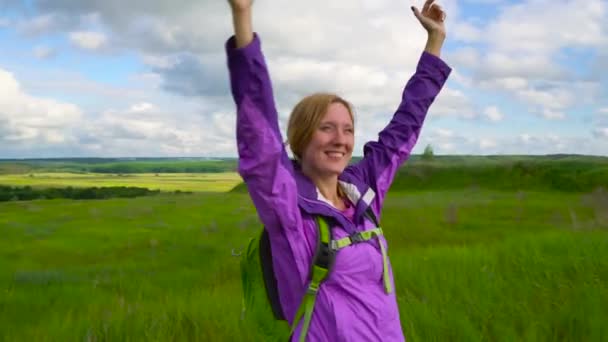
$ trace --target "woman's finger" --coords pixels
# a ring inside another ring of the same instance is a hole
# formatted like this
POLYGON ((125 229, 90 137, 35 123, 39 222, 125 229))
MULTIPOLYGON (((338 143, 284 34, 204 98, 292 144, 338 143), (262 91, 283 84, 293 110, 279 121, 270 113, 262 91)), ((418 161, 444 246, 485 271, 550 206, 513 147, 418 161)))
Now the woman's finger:
POLYGON ((422 11, 423 14, 426 14, 429 9, 433 3, 435 1, 433 0, 426 0, 423 6, 422 11))
POLYGON ((445 20, 446 15, 439 5, 435 4, 433 4, 430 9, 428 16, 433 20, 441 22, 445 20))

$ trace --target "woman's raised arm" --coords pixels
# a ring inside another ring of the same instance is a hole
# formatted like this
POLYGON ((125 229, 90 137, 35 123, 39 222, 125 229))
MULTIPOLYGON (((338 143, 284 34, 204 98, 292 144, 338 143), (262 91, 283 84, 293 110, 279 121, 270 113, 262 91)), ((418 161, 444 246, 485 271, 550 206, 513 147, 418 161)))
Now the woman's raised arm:
POLYGON ((297 200, 297 186, 295 182, 293 167, 284 146, 280 130, 270 77, 262 50, 261 38, 252 31, 252 0, 229 0, 232 11, 235 35, 226 42, 226 49, 232 96, 236 105, 237 116, 236 121, 236 133, 239 162, 238 170, 245 183, 261 220, 270 234, 284 230, 297 230, 301 228, 301 217, 297 200))
POLYGON ((252 6, 253 0, 228 0, 232 11, 233 24, 236 41, 236 48, 240 48, 249 44, 253 39, 252 16, 252 6))
POLYGON ((445 14, 438 5, 434 4, 432 0, 427 0, 420 12, 416 7, 412 7, 415 16, 427 32, 427 42, 414 74, 407 83, 402 93, 401 102, 390 122, 379 134, 377 141, 368 142, 364 147, 364 159, 346 170, 366 181, 377 193, 380 205, 393 180, 398 168, 407 160, 419 137, 428 110, 449 76, 451 68, 439 58, 442 46, 446 36, 444 22, 445 14))

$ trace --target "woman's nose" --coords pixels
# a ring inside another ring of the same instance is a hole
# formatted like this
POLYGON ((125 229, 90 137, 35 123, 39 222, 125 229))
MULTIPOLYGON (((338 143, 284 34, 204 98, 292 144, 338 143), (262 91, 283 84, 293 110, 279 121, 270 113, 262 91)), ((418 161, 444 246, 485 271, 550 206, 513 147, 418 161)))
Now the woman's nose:
POLYGON ((336 130, 336 132, 334 136, 334 142, 338 144, 346 144, 347 139, 346 134, 346 133, 339 130, 336 130))

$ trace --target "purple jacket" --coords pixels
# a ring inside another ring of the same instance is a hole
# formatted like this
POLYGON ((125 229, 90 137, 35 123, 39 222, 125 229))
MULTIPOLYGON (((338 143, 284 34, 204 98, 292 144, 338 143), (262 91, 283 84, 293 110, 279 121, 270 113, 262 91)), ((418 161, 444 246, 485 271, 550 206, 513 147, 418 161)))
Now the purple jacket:
MULTIPOLYGON (((378 141, 368 142, 364 148, 364 158, 356 164, 350 166, 339 176, 339 184, 355 207, 354 224, 339 211, 324 200, 313 183, 290 161, 281 136, 271 83, 257 33, 249 45, 236 50, 234 36, 226 42, 232 94, 237 107, 237 138, 239 158, 239 172, 246 183, 259 217, 269 233, 273 254, 273 264, 276 274, 283 311, 291 324, 308 285, 308 278, 317 237, 314 215, 331 216, 337 224, 332 229, 334 238, 344 237, 355 231, 372 229, 375 225, 363 216, 369 205, 379 219, 384 198, 398 168, 407 159, 417 140, 428 109, 452 70, 442 60, 423 51, 415 74, 406 85, 402 95, 402 101, 388 126, 380 132, 378 141)), ((306 340, 313 341, 404 341, 395 292, 386 295, 383 287, 382 274, 382 258, 377 239, 347 247, 337 252, 334 267, 329 277, 320 287, 306 340)), ((296 342, 301 330, 298 326, 292 340, 296 342)), ((394 285, 391 267, 390 280, 394 285)))

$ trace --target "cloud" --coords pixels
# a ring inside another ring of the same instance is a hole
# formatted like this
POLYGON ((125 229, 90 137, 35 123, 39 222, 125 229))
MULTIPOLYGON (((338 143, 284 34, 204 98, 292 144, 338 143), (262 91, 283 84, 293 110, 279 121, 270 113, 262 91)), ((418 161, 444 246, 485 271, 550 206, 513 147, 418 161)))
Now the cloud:
POLYGON ((483 34, 480 29, 473 24, 466 22, 460 22, 453 26, 451 35, 453 35, 454 39, 457 40, 468 43, 481 41, 483 34))
POLYGON ((436 154, 478 154, 483 155, 506 154, 575 154, 604 155, 608 145, 608 139, 604 139, 606 130, 596 130, 596 136, 584 136, 578 135, 568 136, 549 133, 545 134, 537 134, 526 132, 515 135, 504 136, 488 135, 481 135, 477 136, 461 134, 451 130, 435 127, 431 129, 424 130, 417 147, 421 151, 424 146, 431 143, 436 154))
POLYGON ((33 16, 17 17, 13 20, 16 26, 17 31, 27 36, 41 36, 69 30, 76 28, 87 23, 83 20, 90 16, 72 16, 60 11, 43 11, 38 13, 32 8, 21 9, 15 8, 16 13, 33 13, 33 16))
POLYGON ((53 29, 58 25, 58 18, 53 14, 44 14, 20 22, 18 26, 18 30, 26 34, 34 35, 44 33, 53 29))
POLYGON ((606 139, 608 139, 608 127, 598 127, 593 130, 593 136, 597 138, 606 139))
POLYGON ((563 119, 567 117, 566 113, 574 107, 578 105, 587 104, 593 104, 598 95, 601 88, 600 84, 596 82, 580 81, 530 81, 521 77, 509 77, 505 78, 498 78, 486 81, 479 82, 478 86, 482 89, 504 94, 527 105, 529 112, 549 120, 563 119))
POLYGON ((495 106, 485 107, 483 115, 490 121, 496 122, 501 121, 504 119, 504 115, 500 112, 499 108, 495 106))
MULTIPOLYGON (((29 95, 10 72, 0 69, 0 155, 7 157, 107 156, 233 156, 237 153, 234 137, 235 114, 227 111, 220 111, 203 98, 204 105, 187 99, 180 100, 154 89, 150 82, 139 85, 141 89, 120 89, 114 86, 83 82, 72 75, 49 75, 48 84, 28 83, 28 87, 41 92, 48 88, 57 91, 72 89, 94 96, 90 102, 99 102, 101 107, 107 107, 109 103, 127 103, 131 99, 148 99, 127 104, 121 109, 105 109, 97 112, 92 105, 84 109, 72 104, 29 95)), ((140 75, 144 79, 149 80, 151 75, 140 75)))
POLYGON ((46 46, 38 46, 36 47, 35 47, 33 52, 35 57, 39 59, 48 59, 52 58, 56 56, 56 50, 50 47, 46 46))
POLYGON ((78 122, 82 114, 80 108, 72 104, 59 102, 54 100, 31 96, 23 91, 20 85, 13 75, 6 70, 0 69, 0 119, 3 129, 3 133, 0 137, 1 144, 11 146, 45 144, 50 145, 73 142, 71 131, 78 122))
POLYGON ((482 150, 487 150, 493 148, 497 146, 497 142, 493 139, 489 138, 483 138, 479 140, 479 145, 482 150))
POLYGON ((0 18, 0 28, 3 28, 11 26, 12 22, 7 18, 0 18))
POLYGON ((96 32, 82 31, 77 32, 73 32, 69 33, 69 38, 72 44, 80 48, 87 50, 98 50, 106 46, 108 42, 108 38, 104 33, 96 32))
POLYGON ((216 65, 215 61, 209 61, 189 53, 173 56, 172 61, 153 60, 160 66, 154 70, 162 77, 162 88, 170 92, 185 96, 195 97, 210 96, 221 96, 226 97, 229 92, 227 76, 227 68, 223 65, 216 65))
POLYGON ((476 106, 464 92, 460 90, 448 87, 444 87, 429 110, 429 116, 438 118, 445 117, 452 117, 466 119, 474 119, 478 117, 478 110, 476 106))
POLYGON ((136 103, 125 109, 104 111, 99 117, 90 122, 85 122, 79 140, 84 149, 108 156, 149 156, 153 155, 172 156, 227 156, 236 154, 236 144, 233 137, 235 118, 234 114, 215 112, 205 118, 197 113, 188 113, 189 120, 182 120, 183 116, 174 115, 171 111, 151 103, 136 103))
POLYGON ((500 4, 506 2, 503 0, 465 0, 464 2, 472 4, 491 5, 495 5, 500 4))
MULTIPOLYGON (((73 45, 93 52, 116 51, 138 56, 144 65, 132 78, 128 86, 116 87, 87 80, 60 77, 48 73, 24 84, 31 94, 52 93, 87 103, 85 129, 75 136, 93 151, 115 153, 125 147, 138 154, 205 153, 206 149, 217 148, 218 154, 233 151, 233 104, 229 94, 226 61, 222 46, 233 30, 226 1, 157 0, 124 2, 118 0, 96 1, 43 0, 30 2, 12 1, 9 9, 16 15, 6 22, 27 35, 67 35, 73 45)), ((562 120, 552 125, 567 124, 576 118, 582 106, 595 106, 607 93, 601 77, 608 66, 603 52, 608 46, 605 2, 601 0, 527 0, 517 3, 489 0, 465 0, 469 3, 485 5, 499 3, 496 17, 474 18, 475 13, 459 12, 459 2, 448 0, 441 3, 448 12, 448 40, 454 42, 444 49, 442 56, 455 70, 428 113, 434 127, 446 120, 464 120, 463 125, 481 120, 500 121, 511 112, 497 105, 503 101, 514 104, 520 114, 535 115, 537 120, 562 120), (591 66, 572 67, 571 51, 590 56, 591 66)), ((358 142, 376 138, 374 134, 386 124, 398 103, 402 88, 414 71, 427 36, 405 3, 399 4, 385 0, 295 2, 279 0, 255 2, 255 29, 260 35, 271 73, 282 128, 293 105, 303 96, 315 91, 334 91, 353 102, 357 112, 358 142)), ((593 127, 587 127, 583 137, 560 137, 560 141, 516 130, 508 137, 483 136, 463 137, 451 131, 428 131, 438 140, 438 151, 494 153, 504 151, 564 151, 581 142, 586 144, 606 126, 601 112, 593 115, 593 127)), ((38 58, 49 57, 56 51, 39 45, 38 58)), ((589 151, 598 151, 607 146, 597 143, 589 151)), ((9 124, 5 117, 0 124, 6 131, 9 124)))
POLYGON ((498 17, 494 20, 490 21, 486 30, 489 44, 496 50, 508 52, 540 52, 544 54, 551 54, 563 47, 597 47, 601 45, 603 40, 601 28, 606 9, 605 4, 600 0, 531 0, 509 6, 504 6, 498 17), (559 30, 554 29, 559 26, 559 30))
POLYGON ((604 71, 606 66, 599 53, 595 60, 588 76, 564 64, 563 59, 568 57, 568 51, 585 51, 581 49, 595 49, 599 51, 608 47, 606 36, 608 26, 603 22, 607 12, 606 4, 600 0, 560 0, 556 1, 542 0, 530 0, 515 4, 502 4, 497 17, 479 24, 467 21, 460 22, 454 29, 455 38, 465 42, 475 42, 484 48, 463 47, 450 54, 455 64, 470 76, 470 88, 483 90, 515 100, 524 105, 530 113, 548 120, 566 120, 577 105, 584 104, 595 104, 607 90, 602 90, 600 74, 604 71))
MULTIPOLYGON (((471 47, 462 47, 453 52, 448 52, 448 60, 455 65, 463 68, 474 69, 479 66, 481 58, 481 54, 479 50, 471 47)), ((459 67, 455 69, 458 71, 459 67)))

